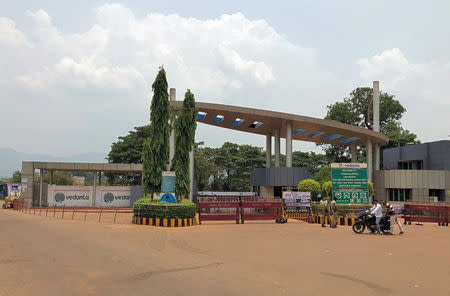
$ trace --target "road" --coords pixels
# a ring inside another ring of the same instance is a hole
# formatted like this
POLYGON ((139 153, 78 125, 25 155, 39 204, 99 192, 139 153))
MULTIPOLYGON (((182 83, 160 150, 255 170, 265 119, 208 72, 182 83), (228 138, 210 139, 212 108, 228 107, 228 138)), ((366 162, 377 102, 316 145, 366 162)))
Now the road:
POLYGON ((209 223, 189 228, 161 228, 139 225, 84 222, 35 216, 0 209, 0 296, 13 295, 274 295, 450 295, 449 281, 450 275, 450 227, 441 227, 429 224, 422 226, 408 225, 404 236, 379 236, 353 234, 350 228, 342 226, 335 230, 292 220, 287 224, 249 222, 244 225, 237 225, 233 223, 209 223))

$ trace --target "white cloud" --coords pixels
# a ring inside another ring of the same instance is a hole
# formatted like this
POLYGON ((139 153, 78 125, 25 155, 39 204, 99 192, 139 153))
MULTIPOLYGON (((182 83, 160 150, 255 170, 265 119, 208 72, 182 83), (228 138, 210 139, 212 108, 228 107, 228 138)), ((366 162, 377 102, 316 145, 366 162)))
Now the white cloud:
POLYGON ((403 119, 404 127, 411 130, 419 135, 420 140, 425 141, 433 141, 447 138, 450 124, 450 118, 448 114, 450 106, 450 66, 450 62, 442 64, 437 63, 433 61, 423 62, 410 61, 399 48, 392 48, 372 57, 360 59, 356 62, 360 65, 360 74, 364 81, 368 83, 373 80, 379 80, 381 89, 395 95, 407 109, 403 119))
POLYGON ((29 9, 26 13, 33 18, 36 23, 43 26, 50 26, 51 24, 51 18, 45 10, 40 9, 35 12, 29 11, 29 9))
POLYGON ((27 39, 24 33, 17 29, 14 22, 10 19, 4 17, 0 17, 0 45, 18 47, 22 46, 31 47, 31 43, 27 39))

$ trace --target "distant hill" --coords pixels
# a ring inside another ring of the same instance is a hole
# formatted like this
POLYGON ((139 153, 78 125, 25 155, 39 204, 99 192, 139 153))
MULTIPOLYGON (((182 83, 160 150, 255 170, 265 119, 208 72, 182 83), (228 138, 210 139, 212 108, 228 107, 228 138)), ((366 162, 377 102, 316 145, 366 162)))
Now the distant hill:
POLYGON ((21 170, 22 161, 56 161, 79 162, 106 162, 106 155, 99 153, 84 153, 71 156, 63 157, 56 157, 48 155, 42 154, 31 154, 19 152, 9 148, 0 148, 0 178, 6 178, 11 177, 13 172, 17 170, 21 170))

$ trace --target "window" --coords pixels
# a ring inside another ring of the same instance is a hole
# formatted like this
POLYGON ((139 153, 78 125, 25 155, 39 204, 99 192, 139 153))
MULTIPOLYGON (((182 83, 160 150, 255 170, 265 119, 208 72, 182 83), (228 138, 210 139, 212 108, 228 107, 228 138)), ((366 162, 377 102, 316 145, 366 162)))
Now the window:
POLYGON ((440 201, 444 201, 444 194, 445 194, 444 190, 440 189, 429 189, 429 194, 430 200, 440 201))
POLYGON ((411 189, 388 189, 389 191, 389 201, 399 201, 403 202, 408 201, 411 199, 411 189))
POLYGON ((398 164, 398 168, 401 170, 422 170, 423 168, 423 160, 416 160, 412 161, 399 161, 398 164))

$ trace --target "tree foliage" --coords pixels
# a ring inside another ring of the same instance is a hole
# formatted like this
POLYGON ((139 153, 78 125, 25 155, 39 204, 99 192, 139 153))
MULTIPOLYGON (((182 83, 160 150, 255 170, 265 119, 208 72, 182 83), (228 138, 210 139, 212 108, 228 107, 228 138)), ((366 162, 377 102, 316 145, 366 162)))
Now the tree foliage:
POLYGON ((189 154, 193 148, 195 137, 195 132, 197 124, 196 121, 198 110, 195 106, 195 100, 194 96, 189 89, 188 89, 185 95, 181 112, 176 120, 175 127, 175 134, 176 138, 175 153, 171 170, 176 172, 176 195, 179 196, 184 197, 188 195, 190 190, 189 162, 190 164, 189 154))
MULTIPOLYGON (((111 149, 107 157, 109 163, 142 163, 142 155, 144 143, 146 140, 150 138, 150 125, 136 127, 125 136, 118 137, 119 140, 111 145, 111 149)), ((142 182, 140 174, 122 173, 106 173, 108 183, 112 185, 140 185, 142 182)))
POLYGON ((9 180, 9 183, 21 183, 21 171, 19 170, 15 171, 14 171, 12 176, 9 180))
POLYGON ((316 174, 319 170, 321 168, 324 166, 329 165, 329 162, 326 156, 327 155, 312 152, 308 152, 294 151, 292 157, 292 161, 293 167, 307 167, 312 175, 316 174))
POLYGON ((143 178, 142 182, 144 194, 152 194, 160 191, 162 172, 167 169, 169 154, 169 136, 170 132, 169 115, 169 104, 168 85, 164 68, 161 67, 157 76, 153 84, 152 85, 153 95, 150 112, 150 137, 144 143, 142 155, 143 171, 143 178))
POLYGON ((330 198, 332 193, 332 181, 327 181, 323 183, 321 187, 322 191, 322 197, 325 197, 330 198))
POLYGON ((319 169, 319 171, 315 174, 314 175, 314 180, 315 180, 321 184, 322 184, 328 181, 331 181, 331 167, 329 166, 323 166, 323 167, 319 169))
POLYGON ((301 181, 300 181, 298 185, 298 191, 303 192, 309 192, 311 193, 311 197, 313 200, 317 200, 317 198, 321 191, 321 185, 316 181, 312 179, 306 179, 301 181))
MULTIPOLYGON (((373 93, 373 88, 365 87, 363 88, 357 88, 351 92, 349 96, 340 101, 327 106, 327 114, 324 118, 327 119, 371 129, 373 128, 373 109, 371 104, 373 93)), ((406 110, 394 96, 385 92, 380 92, 380 132, 389 137, 389 144, 383 148, 388 148, 396 146, 400 143, 411 142, 417 142, 417 136, 402 128, 400 121, 406 110)), ((350 150, 348 146, 344 146, 324 145, 324 149, 330 162, 346 162, 350 161, 350 150)))

